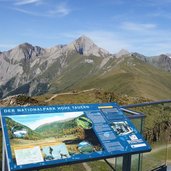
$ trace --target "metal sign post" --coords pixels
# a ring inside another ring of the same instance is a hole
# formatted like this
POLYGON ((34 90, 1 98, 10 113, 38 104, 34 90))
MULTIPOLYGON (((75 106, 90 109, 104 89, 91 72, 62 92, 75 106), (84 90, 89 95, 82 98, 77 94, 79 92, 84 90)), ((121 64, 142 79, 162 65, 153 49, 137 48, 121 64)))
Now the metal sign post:
POLYGON ((3 135, 2 142, 2 171, 10 171, 10 169, 8 167, 7 156, 6 152, 5 143, 4 137, 3 135))
POLYGON ((123 158, 122 171, 131 171, 131 156, 129 153, 128 155, 124 155, 123 158))

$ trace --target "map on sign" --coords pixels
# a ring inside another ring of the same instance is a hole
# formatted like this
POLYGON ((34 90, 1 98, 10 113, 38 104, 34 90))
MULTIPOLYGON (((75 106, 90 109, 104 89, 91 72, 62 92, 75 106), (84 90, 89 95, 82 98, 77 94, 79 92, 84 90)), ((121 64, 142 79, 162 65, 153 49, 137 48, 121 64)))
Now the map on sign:
POLYGON ((87 161, 93 159, 98 159, 119 156, 126 154, 145 152, 150 151, 151 149, 127 117, 122 112, 116 103, 112 103, 108 104, 99 104, 77 105, 54 106, 48 107, 49 106, 5 108, 1 109, 2 117, 3 131, 5 136, 5 140, 7 153, 10 160, 10 166, 11 170, 22 170, 30 168, 40 168, 68 163, 77 163, 80 161, 87 161))
POLYGON ((15 158, 16 158, 17 165, 29 164, 30 163, 42 162, 43 160, 43 158, 41 154, 40 148, 37 146, 35 146, 35 147, 23 149, 18 150, 14 150, 15 154, 15 158))

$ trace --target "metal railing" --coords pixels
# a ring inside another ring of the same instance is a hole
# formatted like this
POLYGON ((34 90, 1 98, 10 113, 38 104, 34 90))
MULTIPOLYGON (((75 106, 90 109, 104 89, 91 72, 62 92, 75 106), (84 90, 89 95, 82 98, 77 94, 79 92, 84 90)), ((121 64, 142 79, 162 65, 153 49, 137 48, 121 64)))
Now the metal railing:
MULTIPOLYGON (((132 108, 136 109, 135 108, 148 106, 159 105, 163 105, 169 103, 171 103, 171 100, 162 100, 158 101, 148 102, 133 104, 125 105, 121 106, 123 109, 123 111, 128 111, 126 110, 130 111, 128 109, 132 108)), ((167 157, 168 153, 167 155, 168 151, 168 140, 166 140, 165 148, 164 151, 165 149, 165 154, 163 155, 166 155, 162 157, 166 157, 162 159, 164 160, 165 158, 165 162, 163 165, 161 162, 161 165, 157 165, 154 167, 152 167, 154 168, 149 170, 154 171, 166 171, 167 169, 167 159, 168 155, 167 157)), ((154 158, 152 159, 153 158, 149 158, 147 157, 148 162, 152 165, 153 162, 155 163, 155 161, 151 161, 151 160, 155 160, 154 158)), ((138 112, 133 112, 135 113, 131 113, 134 115, 134 118, 136 115, 138 119, 139 115, 138 116, 137 113, 138 112)), ((145 157, 145 154, 143 158, 145 159, 146 155, 145 157)), ((164 112, 161 114, 165 114, 164 112)), ((156 164, 158 161, 156 160, 156 164)), ((167 138, 169 137, 164 137, 167 138)), ((139 114, 139 111, 138 113, 139 114)))

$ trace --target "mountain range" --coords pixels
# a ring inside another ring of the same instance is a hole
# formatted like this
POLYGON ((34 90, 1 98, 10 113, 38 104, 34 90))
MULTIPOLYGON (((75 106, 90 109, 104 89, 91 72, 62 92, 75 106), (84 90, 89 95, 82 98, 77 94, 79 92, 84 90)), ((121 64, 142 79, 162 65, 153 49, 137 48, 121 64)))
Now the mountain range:
POLYGON ((2 52, 0 54, 0 99, 11 95, 22 94, 26 94, 30 96, 34 96, 46 93, 54 93, 63 92, 71 90, 80 90, 92 88, 101 88, 109 91, 113 91, 122 94, 126 94, 134 96, 144 96, 152 99, 163 98, 169 98, 171 93, 171 54, 162 54, 158 56, 148 57, 138 53, 131 53, 123 49, 115 54, 111 54, 106 50, 97 46, 91 39, 85 36, 80 37, 67 45, 58 45, 51 48, 42 48, 38 46, 34 46, 28 43, 24 43, 8 51, 2 52))

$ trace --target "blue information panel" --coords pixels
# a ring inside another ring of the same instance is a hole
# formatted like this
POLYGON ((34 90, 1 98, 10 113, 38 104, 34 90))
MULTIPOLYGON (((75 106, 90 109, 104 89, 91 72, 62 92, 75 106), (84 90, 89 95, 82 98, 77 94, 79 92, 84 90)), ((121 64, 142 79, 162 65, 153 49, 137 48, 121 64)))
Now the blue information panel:
POLYGON ((150 146, 146 143, 141 135, 128 118, 124 115, 119 106, 115 103, 107 103, 105 104, 84 104, 72 105, 50 106, 15 107, 11 108, 5 108, 1 109, 1 119, 7 154, 8 162, 10 170, 22 170, 49 167, 87 161, 95 159, 101 159, 111 157, 121 156, 125 154, 133 154, 151 151, 150 146))

